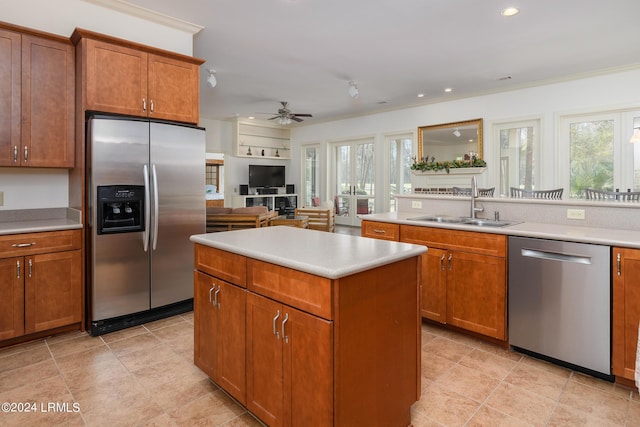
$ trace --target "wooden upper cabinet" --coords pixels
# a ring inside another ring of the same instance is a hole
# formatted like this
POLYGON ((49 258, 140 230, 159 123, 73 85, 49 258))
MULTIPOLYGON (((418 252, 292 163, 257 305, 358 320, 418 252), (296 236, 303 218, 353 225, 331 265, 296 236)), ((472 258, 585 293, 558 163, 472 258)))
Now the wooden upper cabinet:
POLYGON ((75 162, 74 141, 75 64, 74 47, 70 44, 32 36, 22 35, 22 149, 19 155, 22 166, 41 167, 73 167, 75 162))
POLYGON ((83 75, 82 88, 84 92, 84 109, 92 111, 105 112, 192 123, 199 123, 199 67, 204 61, 199 59, 161 50, 81 29, 76 29, 71 40, 78 46, 82 63, 83 75))
POLYGON ((86 39, 85 63, 86 81, 84 85, 87 110, 100 111, 139 116, 146 116, 145 106, 147 95, 147 53, 137 50, 100 41, 86 39))
POLYGON ((21 73, 21 35, 15 32, 0 29, 0 166, 14 166, 14 150, 17 157, 17 151, 21 144, 20 139, 20 108, 21 104, 20 95, 21 73))
POLYGON ((149 69, 148 79, 149 113, 150 117, 161 119, 185 122, 197 123, 199 119, 199 66, 194 64, 162 56, 150 54, 148 59, 149 69))
POLYGON ((75 161, 74 142, 75 63, 74 48, 69 41, 57 36, 48 37, 37 32, 19 28, 15 30, 0 28, 0 166, 19 166, 72 168, 75 161))

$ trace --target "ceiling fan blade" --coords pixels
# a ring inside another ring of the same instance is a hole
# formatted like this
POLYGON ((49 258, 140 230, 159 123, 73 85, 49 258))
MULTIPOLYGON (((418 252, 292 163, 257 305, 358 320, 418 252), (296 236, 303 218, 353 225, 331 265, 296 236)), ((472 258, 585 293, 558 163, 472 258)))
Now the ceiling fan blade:
POLYGON ((293 114, 294 116, 303 117, 314 117, 310 114, 293 114))
POLYGON ((282 117, 280 116, 275 116, 270 118, 267 120, 272 120, 282 117))
POLYGON ((295 121, 297 122, 301 122, 304 120, 295 116, 291 116, 290 119, 295 121))

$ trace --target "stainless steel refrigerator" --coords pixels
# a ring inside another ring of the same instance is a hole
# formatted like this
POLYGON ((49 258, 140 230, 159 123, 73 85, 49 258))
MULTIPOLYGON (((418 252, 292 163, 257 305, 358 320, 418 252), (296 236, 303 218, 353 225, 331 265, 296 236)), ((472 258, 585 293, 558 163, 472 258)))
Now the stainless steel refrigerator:
POLYGON ((92 335, 98 335, 190 310, 193 305, 193 248, 188 236, 205 232, 205 129, 179 124, 124 117, 95 115, 87 120, 87 198, 89 207, 87 257, 87 315, 92 335))

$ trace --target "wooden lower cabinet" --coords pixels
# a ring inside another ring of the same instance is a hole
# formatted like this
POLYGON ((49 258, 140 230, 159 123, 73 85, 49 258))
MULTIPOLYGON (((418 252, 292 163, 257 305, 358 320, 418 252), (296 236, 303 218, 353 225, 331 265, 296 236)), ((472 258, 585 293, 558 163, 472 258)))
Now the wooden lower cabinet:
POLYGON ((333 421, 332 333, 333 329, 333 322, 316 317, 248 291, 247 300, 247 408, 270 426, 297 425, 330 426, 333 421))
POLYGON ((640 250, 614 247, 612 253, 613 279, 613 319, 612 332, 613 336, 612 359, 612 370, 614 375, 624 379, 634 381, 636 356, 638 340, 638 331, 640 320, 640 250))
POLYGON ((397 224, 377 222, 363 220, 361 224, 361 237, 369 237, 383 240, 398 241, 399 237, 399 225, 397 224))
MULTIPOLYGON (((0 341, 49 330, 82 322, 83 308, 82 295, 82 258, 80 250, 68 250, 59 252, 41 253, 0 259, 0 341)), ((14 249, 15 253, 26 252, 45 252, 55 247, 60 248, 59 243, 68 238, 70 246, 79 245, 80 230, 75 232, 52 232, 51 240, 47 240, 47 233, 40 233, 10 236, 3 236, 0 240, 0 255, 9 253, 3 248, 11 242, 27 242, 36 240, 43 245, 39 248, 14 249)))
POLYGON ((253 259, 239 260, 239 256, 196 243, 195 256, 196 264, 194 297, 195 325, 195 363, 219 385, 245 405, 247 409, 269 426, 406 426, 410 424, 410 406, 420 398, 421 337, 418 294, 419 257, 414 257, 337 279, 330 279, 253 259), (244 278, 237 268, 246 265, 246 288, 225 282, 202 272, 205 268, 225 276, 244 278), (232 380, 224 379, 232 358, 246 360, 244 373, 234 365, 232 380), (233 301, 233 320, 230 316, 227 323, 221 319, 221 312, 229 300, 233 301), (245 400, 233 393, 245 385, 245 400), (225 273, 224 263, 213 260, 233 259, 225 273), (227 291, 233 287, 233 296, 227 291))
POLYGON ((244 289, 200 272, 195 271, 194 302, 197 306, 194 310, 196 328, 195 333, 194 363, 211 378, 242 404, 245 404, 246 396, 245 378, 246 374, 245 353, 245 317, 246 293, 244 289))
POLYGON ((429 247, 427 253, 421 255, 422 269, 421 316, 440 323, 446 323, 447 308, 446 304, 447 288, 447 282, 448 260, 449 252, 443 249, 429 247))
POLYGON ((23 257, 0 259, 0 341, 24 335, 24 281, 21 275, 17 273, 17 267, 23 265, 24 261, 23 257))
POLYGON ((423 317, 501 340, 506 340, 506 299, 507 295, 506 258, 507 236, 478 232, 473 232, 416 226, 400 225, 400 241, 410 243, 426 245, 429 251, 422 255, 422 279, 421 312, 423 317))

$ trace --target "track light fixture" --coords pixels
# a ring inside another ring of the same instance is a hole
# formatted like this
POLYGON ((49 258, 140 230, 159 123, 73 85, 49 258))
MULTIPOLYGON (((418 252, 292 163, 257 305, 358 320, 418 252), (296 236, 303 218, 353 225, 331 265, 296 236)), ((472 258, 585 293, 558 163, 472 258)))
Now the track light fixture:
POLYGON ((207 70, 209 74, 209 75, 207 79, 207 84, 210 88, 214 88, 217 84, 217 80, 215 76, 216 71, 214 70, 216 69, 209 69, 207 70))
POLYGON ((359 95, 359 91, 354 81, 350 81, 349 84, 348 94, 354 99, 357 99, 359 95))

